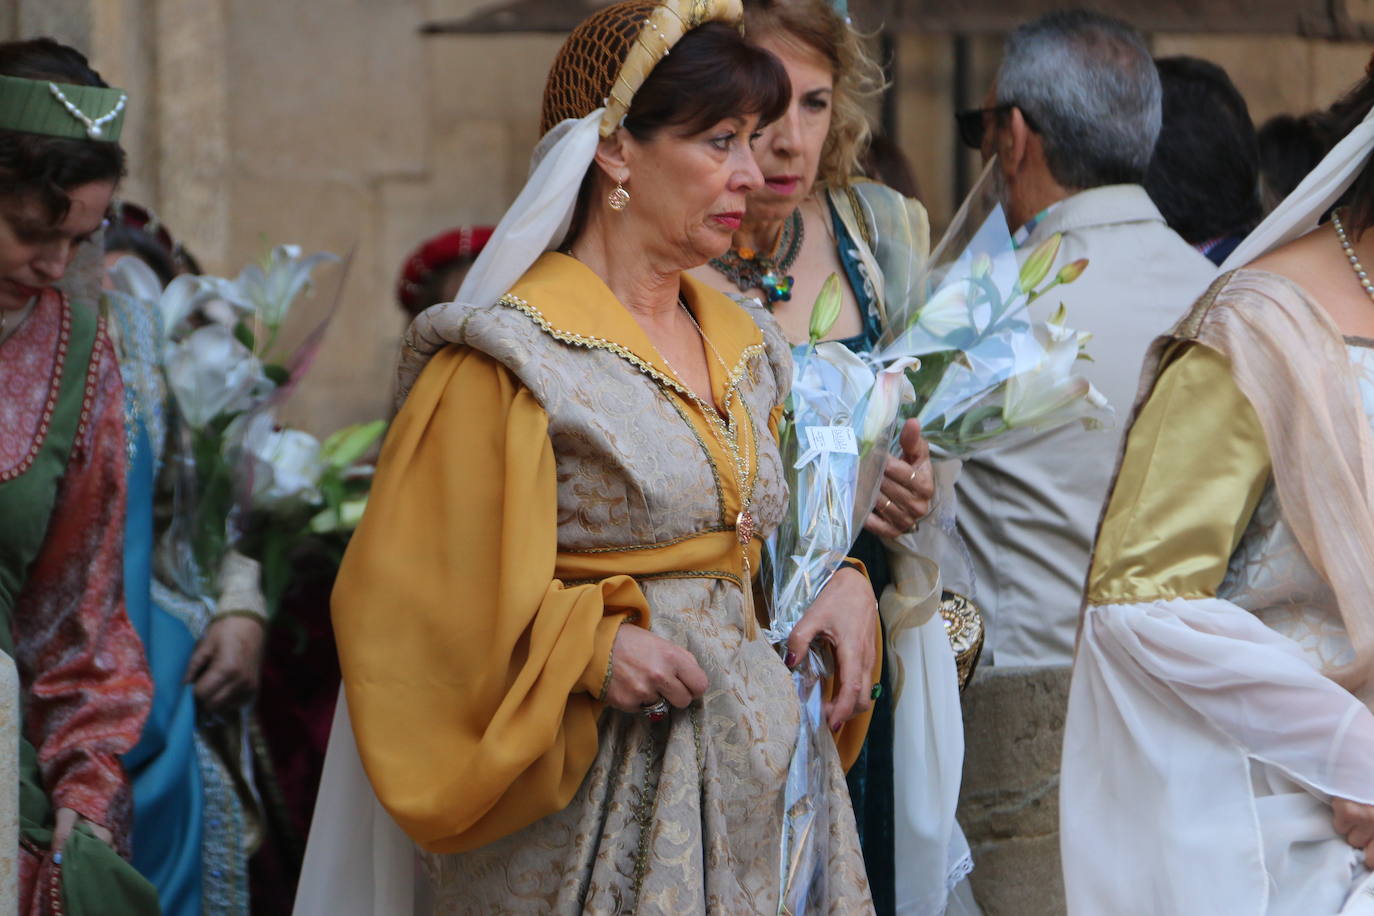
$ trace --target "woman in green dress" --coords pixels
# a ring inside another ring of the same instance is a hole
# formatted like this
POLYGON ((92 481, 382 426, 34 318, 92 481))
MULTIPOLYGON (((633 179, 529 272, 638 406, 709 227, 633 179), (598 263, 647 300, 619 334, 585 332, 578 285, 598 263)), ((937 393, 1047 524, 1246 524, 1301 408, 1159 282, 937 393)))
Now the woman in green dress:
POLYGON ((123 609, 122 578, 126 445, 119 370, 102 320, 89 304, 71 302, 57 287, 79 248, 100 229, 125 160, 118 139, 126 96, 105 86, 80 54, 49 39, 0 44, 0 519, 0 651, 17 666, 18 688, 3 699, 0 720, 18 724, 17 759, 8 740, 0 762, 18 785, 17 833, 3 839, 20 847, 8 856, 4 905, 25 914, 157 913, 156 894, 125 860, 131 792, 118 756, 133 747, 146 717, 153 691, 141 645, 123 609))

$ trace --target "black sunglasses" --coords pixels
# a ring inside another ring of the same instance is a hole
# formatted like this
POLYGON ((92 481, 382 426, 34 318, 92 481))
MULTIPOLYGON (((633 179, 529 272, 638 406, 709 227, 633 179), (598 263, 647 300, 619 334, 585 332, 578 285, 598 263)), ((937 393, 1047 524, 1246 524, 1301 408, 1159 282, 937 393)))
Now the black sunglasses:
POLYGON ((955 117, 961 141, 968 147, 975 150, 981 150, 986 130, 986 115, 1000 115, 1014 108, 1020 108, 1024 122, 1032 130, 1039 132, 1035 123, 1025 109, 1014 103, 1009 103, 991 107, 963 110, 955 113, 955 117))

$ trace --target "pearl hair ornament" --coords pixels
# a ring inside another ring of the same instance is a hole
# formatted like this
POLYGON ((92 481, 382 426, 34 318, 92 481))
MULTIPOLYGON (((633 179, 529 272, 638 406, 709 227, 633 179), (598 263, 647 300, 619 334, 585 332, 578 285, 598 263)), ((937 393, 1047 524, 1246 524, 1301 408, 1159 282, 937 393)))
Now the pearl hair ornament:
POLYGON ((73 104, 55 83, 49 81, 48 86, 51 93, 64 108, 76 119, 84 125, 87 135, 92 139, 100 139, 104 132, 104 125, 115 119, 123 110, 127 101, 127 94, 122 93, 114 107, 109 113, 93 119, 73 104))

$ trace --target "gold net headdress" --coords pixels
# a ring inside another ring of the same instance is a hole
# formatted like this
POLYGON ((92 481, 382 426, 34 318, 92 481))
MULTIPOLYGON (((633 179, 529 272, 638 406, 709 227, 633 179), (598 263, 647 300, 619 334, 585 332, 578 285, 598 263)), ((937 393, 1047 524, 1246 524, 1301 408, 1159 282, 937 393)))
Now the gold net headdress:
POLYGON ((623 0, 594 13, 573 30, 553 62, 545 87, 540 130, 543 135, 563 120, 582 118, 603 106, 607 109, 600 125, 600 136, 609 136, 624 118, 636 93, 654 67, 687 32, 709 21, 741 22, 743 13, 741 0, 623 0))

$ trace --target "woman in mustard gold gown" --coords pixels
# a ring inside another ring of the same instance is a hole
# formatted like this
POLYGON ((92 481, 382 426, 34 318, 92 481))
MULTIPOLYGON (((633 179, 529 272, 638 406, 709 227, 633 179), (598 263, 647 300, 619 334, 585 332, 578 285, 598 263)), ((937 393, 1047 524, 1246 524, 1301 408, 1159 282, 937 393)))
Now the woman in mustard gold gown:
MULTIPOLYGON (((800 711, 789 670, 761 634, 751 595, 761 540, 781 519, 787 497, 774 432, 791 374, 787 343, 764 311, 743 309, 682 272, 726 250, 759 176, 750 138, 787 103, 787 78, 778 61, 740 39, 738 0, 629 0, 599 11, 573 33, 553 65, 545 95, 543 139, 529 183, 452 303, 428 310, 410 328, 401 365, 402 406, 383 450, 370 505, 340 572, 333 607, 345 685, 297 905, 298 913, 409 913, 417 904, 410 849, 395 825, 419 846, 427 877, 418 905, 443 913, 758 913, 778 909, 784 789, 800 711), (356 804, 373 790, 381 807, 356 804)), ((814 886, 807 912, 862 913, 872 909, 844 783, 840 748, 856 749, 877 670, 875 598, 861 572, 845 569, 829 583, 804 623, 833 645, 838 671, 827 715, 840 734, 817 745, 835 813, 820 843, 827 879, 814 886)))

